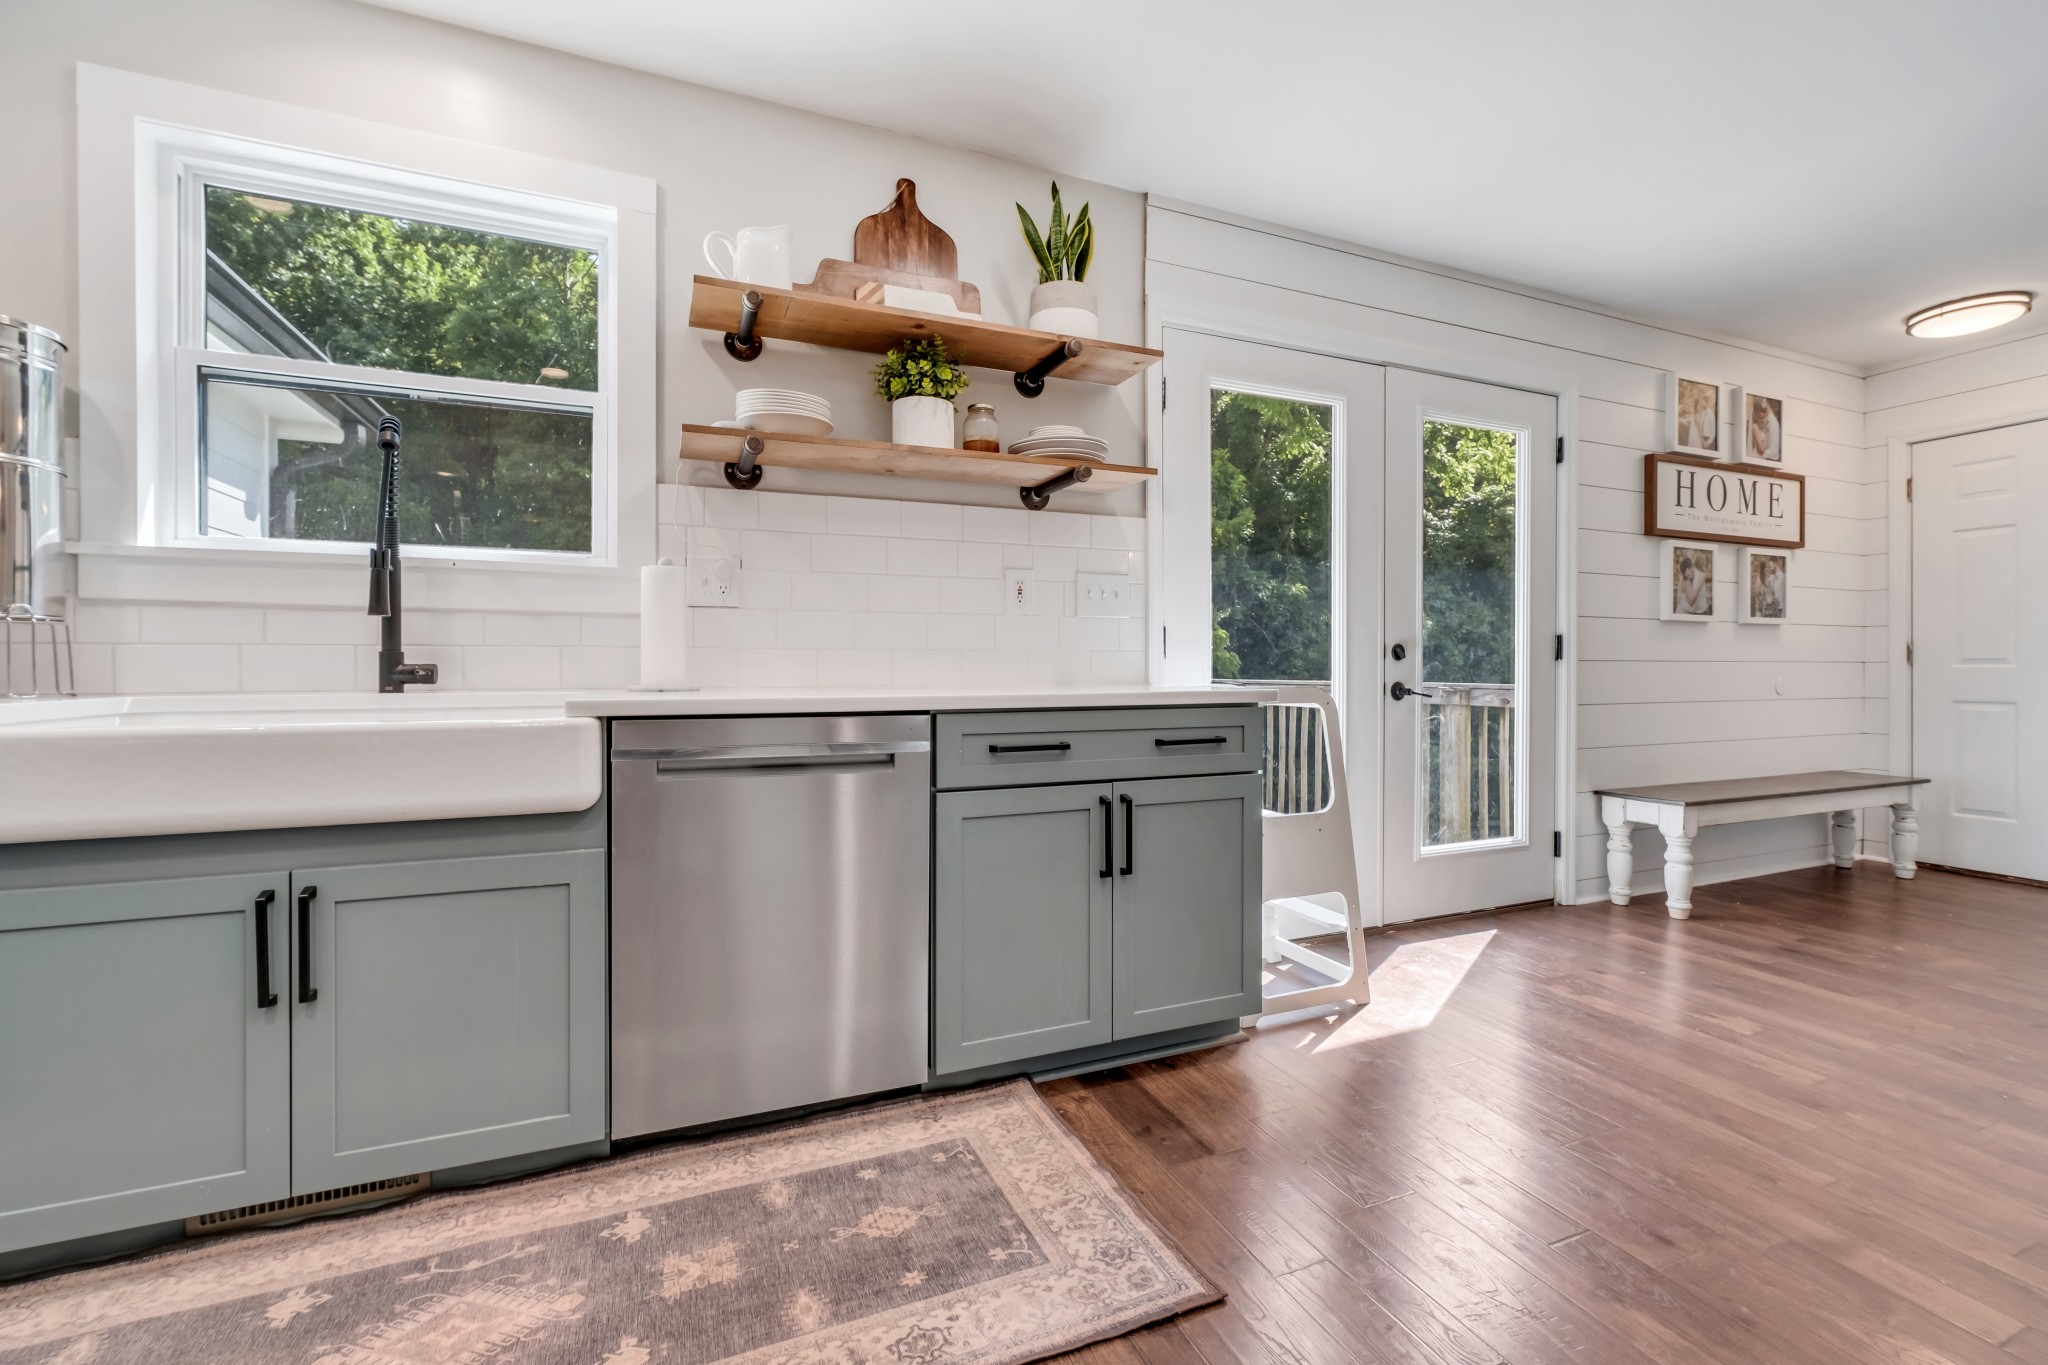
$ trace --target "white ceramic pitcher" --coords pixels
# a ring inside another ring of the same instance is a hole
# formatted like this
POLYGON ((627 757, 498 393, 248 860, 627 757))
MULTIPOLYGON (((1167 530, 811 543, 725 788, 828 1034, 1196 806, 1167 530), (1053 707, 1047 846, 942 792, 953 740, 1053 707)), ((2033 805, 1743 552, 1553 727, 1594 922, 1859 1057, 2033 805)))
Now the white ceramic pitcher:
POLYGON ((704 254, 714 273, 726 279, 784 289, 793 288, 792 228, 787 225, 745 227, 738 232, 737 239, 722 232, 713 232, 704 239, 704 254), (728 263, 722 266, 713 248, 723 246, 728 263))

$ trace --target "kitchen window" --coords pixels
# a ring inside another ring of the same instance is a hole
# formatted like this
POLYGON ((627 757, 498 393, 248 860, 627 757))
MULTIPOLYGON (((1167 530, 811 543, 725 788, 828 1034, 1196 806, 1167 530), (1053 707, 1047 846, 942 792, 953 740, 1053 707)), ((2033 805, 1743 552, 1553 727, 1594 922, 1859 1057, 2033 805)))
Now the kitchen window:
POLYGON ((606 482, 605 289, 609 241, 602 220, 505 199, 483 203, 463 184, 380 184, 374 172, 321 166, 256 147, 175 156, 179 273, 171 385, 177 417, 173 540, 211 545, 271 542, 333 547, 368 543, 377 513, 379 420, 395 414, 405 428, 400 500, 401 538, 408 546, 467 555, 591 556, 606 482))
POLYGON ((350 595, 369 538, 381 462, 374 433, 385 415, 402 422, 401 542, 441 603, 497 609, 545 598, 571 608, 614 602, 627 575, 654 557, 657 252, 656 185, 645 177, 367 119, 81 64, 78 70, 79 411, 76 548, 82 589, 104 597, 156 592, 171 571, 190 600, 331 602, 350 595))

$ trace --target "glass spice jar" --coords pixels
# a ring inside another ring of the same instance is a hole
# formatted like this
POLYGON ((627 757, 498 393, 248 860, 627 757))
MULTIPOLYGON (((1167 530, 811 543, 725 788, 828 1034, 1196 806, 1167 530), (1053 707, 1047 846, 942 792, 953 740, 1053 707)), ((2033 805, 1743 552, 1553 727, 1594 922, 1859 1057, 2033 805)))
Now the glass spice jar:
POLYGON ((963 448, 972 451, 996 452, 1000 450, 998 426, 993 405, 984 403, 969 404, 963 428, 963 448))

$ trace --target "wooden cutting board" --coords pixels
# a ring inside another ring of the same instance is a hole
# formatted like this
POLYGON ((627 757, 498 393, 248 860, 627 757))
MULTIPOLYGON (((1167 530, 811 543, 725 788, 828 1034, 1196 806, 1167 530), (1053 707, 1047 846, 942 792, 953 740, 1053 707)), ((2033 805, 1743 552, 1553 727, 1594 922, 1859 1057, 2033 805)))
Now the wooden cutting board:
POLYGON ((860 221, 853 234, 853 261, 857 264, 922 276, 949 279, 958 279, 957 249, 951 236, 924 217, 918 206, 914 181, 899 177, 894 201, 889 207, 860 221))

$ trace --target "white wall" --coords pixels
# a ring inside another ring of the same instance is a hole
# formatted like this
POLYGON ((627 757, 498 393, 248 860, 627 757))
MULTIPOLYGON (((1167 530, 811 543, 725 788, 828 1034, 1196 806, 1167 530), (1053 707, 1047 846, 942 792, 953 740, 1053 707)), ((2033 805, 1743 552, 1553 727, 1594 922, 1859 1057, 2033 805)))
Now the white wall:
MULTIPOLYGON (((1605 895, 1604 837, 1590 792, 1603 786, 1881 765, 1885 759, 1882 667, 1884 584, 1882 470, 1864 452, 1864 382, 1848 367, 1631 320, 1580 303, 1203 210, 1154 202, 1149 213, 1147 287, 1154 310, 1205 318, 1285 344, 1567 395, 1560 422, 1568 438, 1567 482, 1577 617, 1565 614, 1568 656, 1577 666, 1572 880, 1581 899, 1605 895), (1808 547, 1795 557, 1792 621, 1781 627, 1659 622, 1656 609, 1655 542, 1641 535, 1641 455, 1660 447, 1661 372, 1672 368, 1784 398, 1788 469, 1808 476, 1808 547)), ((1824 821, 1804 819, 1704 830, 1694 848, 1701 882, 1821 862, 1827 856, 1824 821)), ((1651 831, 1636 840, 1637 885, 1660 887, 1662 843, 1651 831)))
MULTIPOLYGON (((917 180, 923 210, 956 238, 963 277, 980 285, 987 316, 1021 323, 1035 272, 1017 231, 1013 200, 1036 208, 1047 195, 1048 172, 339 0, 179 0, 92 0, 91 4, 0 7, 0 49, 9 53, 10 125, 33 133, 9 140, 9 192, 28 210, 0 216, 0 311, 51 326, 77 344, 77 279, 95 263, 76 260, 74 71, 81 61, 351 115, 430 133, 629 172, 657 181, 660 194, 659 450, 672 452, 679 423, 729 418, 735 389, 765 385, 809 388, 831 399, 840 435, 885 438, 888 412, 866 379, 873 357, 775 343, 751 366, 729 360, 717 335, 687 327, 690 276, 705 270, 699 244, 706 233, 760 222, 793 225, 800 280, 818 257, 849 257, 854 223, 888 204, 899 175, 917 180)), ((225 572, 200 562, 170 572, 109 557, 93 565, 77 615, 79 678, 89 691, 356 687, 377 626, 354 604, 286 569, 225 572)), ((634 575, 619 572, 596 600, 533 600, 530 576, 503 574, 494 610, 437 611, 436 568, 418 555, 408 573, 409 638, 442 654, 471 688, 631 678, 630 658, 573 653, 630 647, 634 575)), ((1110 440, 1114 458, 1137 456, 1141 442, 1140 389, 1056 383, 1035 403, 1018 397, 1005 375, 979 371, 965 399, 994 401, 1008 438, 1039 422, 1079 422, 1110 440)), ((1065 178, 1067 202, 1091 201, 1098 245, 1093 271, 1105 337, 1136 339, 1141 329, 1142 197, 1065 178)), ((1019 507, 1013 490, 871 477, 771 470, 766 488, 887 500, 1019 507)), ((1142 514, 1142 490, 1060 495, 1058 510, 1110 516, 1142 514)), ((663 480, 724 486, 715 467, 662 458, 663 480)), ((97 454, 88 428, 77 457, 89 467, 97 454)))

